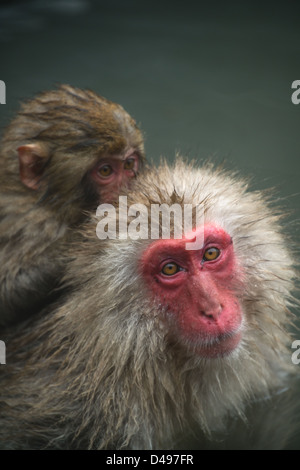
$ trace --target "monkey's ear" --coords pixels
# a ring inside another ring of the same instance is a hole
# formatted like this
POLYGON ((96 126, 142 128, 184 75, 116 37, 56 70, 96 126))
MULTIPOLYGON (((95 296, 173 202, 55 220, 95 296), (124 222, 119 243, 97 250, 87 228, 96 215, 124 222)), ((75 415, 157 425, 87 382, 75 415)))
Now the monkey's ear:
POLYGON ((42 145, 38 143, 23 145, 17 148, 18 153, 19 163, 20 178, 24 185, 31 189, 37 190, 40 186, 40 179, 43 173, 46 158, 48 157, 48 153, 42 145))

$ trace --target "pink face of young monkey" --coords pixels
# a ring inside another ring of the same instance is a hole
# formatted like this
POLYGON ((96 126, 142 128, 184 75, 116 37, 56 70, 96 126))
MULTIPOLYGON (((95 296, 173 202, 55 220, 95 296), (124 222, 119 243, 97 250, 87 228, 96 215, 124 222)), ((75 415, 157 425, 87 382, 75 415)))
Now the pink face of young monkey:
POLYGON ((192 348, 200 357, 211 358, 221 357, 231 353, 240 343, 242 335, 243 312, 236 291, 242 275, 237 265, 232 240, 229 234, 221 228, 209 223, 204 228, 204 242, 202 248, 198 250, 186 250, 186 239, 174 240, 159 240, 151 243, 144 253, 141 262, 143 276, 153 292, 155 299, 166 311, 166 321, 169 321, 173 330, 180 342, 192 348))
POLYGON ((124 156, 114 155, 100 161, 92 171, 91 176, 94 182, 98 185, 101 198, 102 201, 111 202, 113 198, 113 195, 118 194, 120 189, 123 187, 128 187, 131 180, 136 176, 139 169, 140 159, 139 155, 133 149, 129 149, 124 156))
MULTIPOLYGON (((88 173, 88 177, 85 184, 90 185, 96 185, 99 201, 108 203, 113 201, 122 187, 128 187, 131 180, 136 177, 141 165, 141 158, 139 153, 135 148, 131 148, 119 154, 115 154, 100 158, 91 169, 85 168, 88 173)), ((39 144, 27 144, 18 148, 19 163, 20 171, 20 179, 24 185, 33 190, 38 190, 43 187, 44 182, 43 177, 45 163, 49 157, 47 148, 39 144)), ((84 171, 81 172, 83 177, 84 171)))

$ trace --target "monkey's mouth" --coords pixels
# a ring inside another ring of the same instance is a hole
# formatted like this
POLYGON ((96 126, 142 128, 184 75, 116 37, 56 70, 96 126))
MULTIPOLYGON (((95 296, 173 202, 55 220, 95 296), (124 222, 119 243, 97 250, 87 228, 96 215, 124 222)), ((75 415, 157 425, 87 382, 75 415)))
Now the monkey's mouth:
POLYGON ((206 358, 218 358, 228 356, 235 350, 237 349, 241 341, 242 337, 242 323, 239 326, 235 328, 225 332, 220 332, 204 336, 200 333, 196 334, 191 334, 186 338, 188 341, 188 349, 190 349, 196 354, 201 357, 206 358))
POLYGON ((196 353, 204 358, 215 358, 227 356, 233 352, 238 346, 242 338, 242 333, 240 329, 233 332, 221 334, 220 335, 210 339, 209 341, 197 341, 196 349, 196 353))

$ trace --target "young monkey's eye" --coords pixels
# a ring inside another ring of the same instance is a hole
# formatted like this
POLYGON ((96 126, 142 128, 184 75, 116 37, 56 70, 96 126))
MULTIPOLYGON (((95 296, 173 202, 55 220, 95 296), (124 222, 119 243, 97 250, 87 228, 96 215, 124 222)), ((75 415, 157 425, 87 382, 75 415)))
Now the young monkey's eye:
POLYGON ((219 249, 215 247, 210 247, 212 248, 208 248, 205 252, 203 258, 204 261, 212 261, 218 258, 220 254, 220 250, 219 249))
POLYGON ((102 165, 104 166, 100 167, 98 171, 101 176, 103 177, 107 177, 111 175, 113 171, 111 166, 109 165, 102 165))
POLYGON ((175 274, 181 270, 180 266, 173 262, 171 262, 164 265, 161 271, 162 273, 168 276, 171 276, 175 274))
POLYGON ((127 170, 133 170, 135 166, 135 159, 133 158, 129 158, 125 161, 124 165, 124 169, 127 170))

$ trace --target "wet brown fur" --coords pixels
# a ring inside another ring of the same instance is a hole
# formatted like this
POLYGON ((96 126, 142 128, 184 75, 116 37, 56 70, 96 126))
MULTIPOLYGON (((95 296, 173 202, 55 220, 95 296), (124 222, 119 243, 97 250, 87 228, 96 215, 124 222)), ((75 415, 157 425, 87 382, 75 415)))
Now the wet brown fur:
POLYGON ((263 193, 249 191, 245 180, 208 166, 198 168, 178 160, 173 168, 165 164, 142 175, 136 182, 136 188, 128 197, 128 206, 139 201, 149 207, 151 203, 191 203, 202 208, 203 222, 220 224, 232 237, 235 254, 244 271, 243 288, 235 292, 244 310, 245 322, 241 345, 227 357, 208 359, 198 357, 189 341, 179 340, 163 309, 155 303, 140 273, 140 258, 151 240, 98 240, 95 234, 96 224, 92 220, 80 236, 83 240, 73 248, 75 257, 65 279, 75 289, 65 304, 18 329, 6 333, 7 365, 1 368, 0 425, 0 441, 3 448, 89 448, 93 449, 114 448, 151 449, 176 447, 176 438, 181 434, 187 435, 195 424, 207 435, 216 430, 225 430, 228 415, 243 416, 246 403, 264 398, 286 386, 294 369, 290 359, 291 338, 289 329, 292 317, 289 310, 294 301, 295 259, 283 230, 283 215, 263 193))
POLYGON ((0 148, 0 317, 0 326, 26 317, 39 309, 57 295, 54 291, 58 286, 67 261, 64 244, 71 240, 74 227, 78 227, 86 218, 86 211, 94 211, 99 202, 98 189, 89 177, 89 172, 100 159, 111 155, 120 154, 130 147, 135 148, 143 165, 144 157, 143 137, 135 122, 121 106, 106 99, 89 90, 83 90, 67 85, 61 85, 55 90, 43 92, 32 100, 22 104, 21 110, 5 131, 0 148), (19 146, 38 143, 48 156, 41 160, 41 184, 38 190, 33 190, 25 186, 20 179, 17 150, 19 146))

